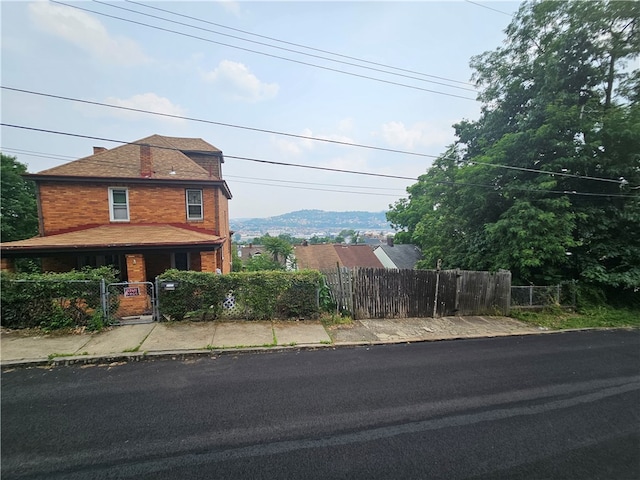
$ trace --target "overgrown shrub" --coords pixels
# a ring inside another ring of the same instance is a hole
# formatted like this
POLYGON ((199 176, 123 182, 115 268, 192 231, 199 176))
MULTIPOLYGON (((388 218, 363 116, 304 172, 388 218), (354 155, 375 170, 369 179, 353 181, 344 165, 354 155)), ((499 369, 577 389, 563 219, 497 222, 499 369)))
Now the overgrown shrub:
POLYGON ((293 272, 275 271, 235 272, 225 275, 218 275, 212 273, 168 270, 159 277, 161 285, 167 282, 177 282, 174 290, 159 289, 160 312, 174 320, 181 320, 187 317, 194 319, 215 319, 221 316, 224 302, 232 297, 233 304, 243 318, 253 320, 277 318, 307 318, 318 315, 318 293, 322 280, 321 273, 314 271, 293 272))
MULTIPOLYGON (((107 284, 116 281, 117 272, 109 266, 62 273, 38 273, 10 274, 2 271, 0 296, 1 306, 1 325, 10 328, 26 328, 39 327, 49 330, 71 327, 86 327, 92 330, 100 330, 104 325, 101 306, 100 283, 103 278, 107 284)), ((110 306, 114 312, 117 308, 116 304, 110 306)), ((111 298, 111 302, 117 302, 118 298, 111 298)))

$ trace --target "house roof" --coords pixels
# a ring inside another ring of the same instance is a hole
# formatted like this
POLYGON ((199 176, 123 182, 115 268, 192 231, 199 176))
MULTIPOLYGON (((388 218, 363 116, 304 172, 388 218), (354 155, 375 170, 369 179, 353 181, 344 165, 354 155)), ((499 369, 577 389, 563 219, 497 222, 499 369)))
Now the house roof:
POLYGON ((131 250, 169 248, 218 248, 226 239, 197 228, 168 224, 133 225, 129 224, 105 225, 83 227, 72 231, 11 242, 2 243, 2 256, 20 256, 20 254, 46 254, 85 250, 90 251, 109 249, 120 250, 131 250))
POLYGON ((335 269, 338 264, 342 264, 333 244, 320 244, 318 245, 294 246, 294 253, 297 263, 298 269, 329 270, 335 269))
POLYGON ((416 264, 422 257, 422 253, 417 246, 408 244, 396 244, 392 246, 388 245, 383 245, 376 247, 376 251, 380 249, 383 251, 395 266, 395 268, 402 269, 414 269, 416 264))
POLYGON ((48 176, 114 178, 141 178, 141 145, 149 145, 152 161, 152 174, 147 178, 174 180, 212 180, 209 173, 183 152, 192 152, 216 154, 221 157, 222 152, 212 145, 199 138, 184 138, 154 135, 111 149, 106 149, 80 159, 30 175, 28 176, 35 179, 40 176, 48 176))
POLYGON ((265 250, 264 246, 259 245, 255 246, 250 246, 242 245, 241 247, 240 245, 241 257, 243 259, 247 259, 257 254, 263 254, 265 250))
POLYGON ((379 259, 375 255, 371 247, 367 245, 335 245, 335 249, 343 265, 349 268, 360 267, 383 268, 383 266, 379 259))
POLYGON ((384 268, 382 264, 374 254, 370 246, 362 245, 320 244, 320 245, 295 246, 294 251, 299 269, 305 269, 328 270, 334 269, 338 266, 351 268, 358 267, 384 268))

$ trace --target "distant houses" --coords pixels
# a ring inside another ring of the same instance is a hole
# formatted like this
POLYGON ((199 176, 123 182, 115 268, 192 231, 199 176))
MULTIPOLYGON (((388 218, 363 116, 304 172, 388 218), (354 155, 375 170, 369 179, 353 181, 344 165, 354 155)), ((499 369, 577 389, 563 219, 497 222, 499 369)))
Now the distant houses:
POLYGON ((354 268, 359 267, 401 269, 413 269, 422 256, 419 248, 413 245, 393 245, 392 241, 385 245, 376 245, 372 246, 364 244, 353 245, 349 244, 325 244, 315 245, 305 244, 294 247, 294 254, 298 269, 332 270, 338 267, 354 268))
POLYGON ((392 241, 385 245, 381 245, 374 248, 373 252, 380 262, 385 268, 406 269, 414 269, 417 263, 422 257, 422 252, 416 245, 404 244, 394 245, 392 241))

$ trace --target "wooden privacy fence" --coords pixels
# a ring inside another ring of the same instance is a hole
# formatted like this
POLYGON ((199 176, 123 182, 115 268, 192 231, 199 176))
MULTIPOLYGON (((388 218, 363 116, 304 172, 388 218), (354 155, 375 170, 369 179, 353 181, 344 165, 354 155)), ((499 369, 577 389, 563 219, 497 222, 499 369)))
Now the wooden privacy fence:
POLYGON ((397 318, 492 314, 508 315, 510 306, 511 273, 505 270, 497 273, 456 270, 406 270, 363 268, 350 269, 343 268, 335 270, 323 272, 339 309, 351 312, 355 318, 397 318))

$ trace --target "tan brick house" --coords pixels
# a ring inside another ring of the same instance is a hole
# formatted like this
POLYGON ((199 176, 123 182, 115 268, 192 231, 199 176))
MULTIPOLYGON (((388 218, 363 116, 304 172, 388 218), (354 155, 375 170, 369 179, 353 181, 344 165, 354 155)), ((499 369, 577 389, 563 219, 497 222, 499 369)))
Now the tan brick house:
POLYGON ((232 194, 222 176, 223 155, 219 149, 201 139, 154 135, 113 149, 95 147, 91 155, 26 177, 36 182, 40 235, 30 239, 2 244, 2 268, 11 269, 13 259, 21 257, 41 257, 44 271, 59 272, 89 266, 113 265, 120 270, 122 280, 132 282, 150 281, 169 268, 227 273, 231 270, 231 253, 228 206, 232 194))

